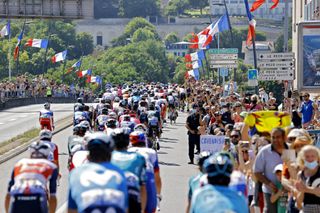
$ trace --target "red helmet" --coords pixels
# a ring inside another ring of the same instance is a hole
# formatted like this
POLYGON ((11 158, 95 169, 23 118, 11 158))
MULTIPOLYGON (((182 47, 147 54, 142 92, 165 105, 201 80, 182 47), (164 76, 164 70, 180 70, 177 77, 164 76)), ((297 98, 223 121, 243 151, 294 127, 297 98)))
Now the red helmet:
POLYGON ((146 142, 146 138, 144 133, 140 131, 135 131, 131 133, 130 136, 130 143, 133 145, 141 144, 141 143, 145 144, 146 142))

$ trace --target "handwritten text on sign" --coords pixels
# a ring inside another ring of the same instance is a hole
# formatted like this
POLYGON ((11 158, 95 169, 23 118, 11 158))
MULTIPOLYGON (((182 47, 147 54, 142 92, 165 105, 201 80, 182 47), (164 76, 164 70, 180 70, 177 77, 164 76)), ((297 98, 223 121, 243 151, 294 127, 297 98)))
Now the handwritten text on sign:
POLYGON ((201 152, 206 151, 211 152, 209 153, 214 153, 222 151, 225 141, 225 136, 221 136, 207 135, 201 135, 200 138, 200 148, 201 152))

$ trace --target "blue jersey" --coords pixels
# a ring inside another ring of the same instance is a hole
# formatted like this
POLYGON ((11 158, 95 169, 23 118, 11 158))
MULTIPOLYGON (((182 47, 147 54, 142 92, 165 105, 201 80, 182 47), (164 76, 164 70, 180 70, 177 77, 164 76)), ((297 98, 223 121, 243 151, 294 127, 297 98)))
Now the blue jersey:
POLYGON ((127 181, 128 188, 129 198, 137 202, 140 202, 140 186, 145 184, 146 178, 146 163, 145 158, 141 155, 137 153, 125 151, 114 151, 113 150, 111 163, 117 166, 124 171, 127 181))
POLYGON ((113 212, 126 212, 128 205, 128 199, 127 184, 125 176, 123 172, 117 167, 111 164, 112 163, 104 163, 99 164, 95 163, 88 163, 74 169, 71 173, 69 177, 69 192, 68 205, 69 209, 76 209, 79 213, 89 209, 103 209, 105 213, 105 209, 117 210, 113 212))
POLYGON ((190 213, 213 213, 211 212, 219 213, 232 212, 243 213, 247 213, 249 212, 247 204, 245 198, 227 187, 219 186, 214 186, 209 184, 196 190, 193 194, 191 204, 190 213))
POLYGON ((199 173, 198 175, 194 176, 189 179, 189 186, 188 197, 190 201, 191 199, 193 194, 196 189, 200 188, 200 180, 203 175, 203 173, 199 173))

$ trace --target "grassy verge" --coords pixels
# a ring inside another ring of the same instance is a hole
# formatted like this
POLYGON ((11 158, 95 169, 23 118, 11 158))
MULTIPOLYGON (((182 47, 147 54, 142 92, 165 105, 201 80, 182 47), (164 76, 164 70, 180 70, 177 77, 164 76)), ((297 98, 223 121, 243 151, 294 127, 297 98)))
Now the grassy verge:
POLYGON ((40 129, 36 128, 32 128, 34 129, 29 130, 22 134, 15 136, 15 137, 1 143, 0 144, 0 155, 1 155, 18 146, 28 142, 28 141, 39 136, 40 129))

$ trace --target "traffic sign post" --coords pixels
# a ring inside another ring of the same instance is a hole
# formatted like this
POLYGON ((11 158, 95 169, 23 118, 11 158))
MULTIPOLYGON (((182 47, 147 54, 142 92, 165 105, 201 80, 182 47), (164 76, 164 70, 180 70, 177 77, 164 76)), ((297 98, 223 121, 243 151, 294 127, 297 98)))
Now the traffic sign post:
POLYGON ((222 59, 230 60, 234 59, 234 60, 238 59, 238 55, 236 54, 212 54, 208 57, 210 57, 210 60, 224 60, 222 59))
POLYGON ((274 81, 272 80, 279 81, 290 81, 294 80, 295 62, 294 57, 294 53, 269 53, 267 54, 259 54, 258 58, 258 62, 259 72, 258 79, 264 81, 274 81))
POLYGON ((208 52, 210 54, 238 54, 238 49, 236 48, 220 48, 222 49, 212 48, 214 49, 209 49, 208 52))
POLYGON ((211 63, 210 68, 237 68, 237 64, 212 64, 211 63))
MULTIPOLYGON (((237 62, 238 56, 238 49, 236 48, 226 48, 224 49, 210 49, 208 50, 209 56, 210 61, 209 59, 210 68, 216 68, 221 69, 219 68, 224 68, 228 69, 237 68, 238 64, 237 62)), ((221 74, 221 76, 226 76, 221 74)))

